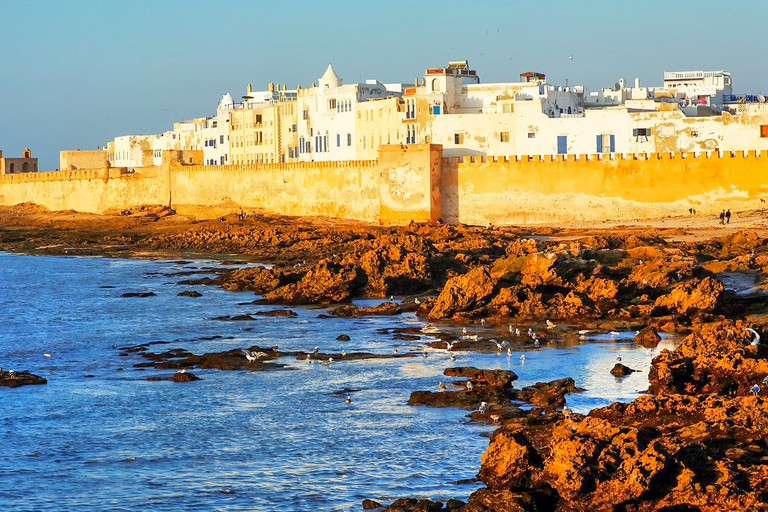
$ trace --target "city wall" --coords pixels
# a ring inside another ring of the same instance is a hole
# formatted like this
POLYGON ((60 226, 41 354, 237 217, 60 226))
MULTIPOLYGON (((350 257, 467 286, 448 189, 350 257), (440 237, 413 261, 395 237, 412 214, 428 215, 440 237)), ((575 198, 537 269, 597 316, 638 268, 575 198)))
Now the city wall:
POLYGON ((734 211, 764 207, 762 200, 768 196, 768 152, 726 152, 527 156, 503 158, 443 158, 441 145, 394 145, 381 147, 378 160, 230 166, 189 165, 180 153, 164 152, 161 166, 136 168, 134 173, 122 167, 5 175, 0 176, 0 205, 34 202, 53 210, 74 210, 98 213, 146 204, 169 204, 180 212, 204 215, 244 210, 289 215, 320 215, 388 224, 435 220, 485 225, 526 224, 553 222, 623 220, 685 214, 693 207, 700 214, 714 214, 728 208, 734 211))
POLYGON ((484 225, 525 224, 552 222, 625 220, 687 214, 691 207, 701 214, 714 214, 729 208, 733 210, 760 208, 762 198, 768 197, 768 152, 713 152, 694 153, 662 153, 537 156, 521 156, 506 158, 444 158, 442 164, 442 213, 445 221, 484 225))

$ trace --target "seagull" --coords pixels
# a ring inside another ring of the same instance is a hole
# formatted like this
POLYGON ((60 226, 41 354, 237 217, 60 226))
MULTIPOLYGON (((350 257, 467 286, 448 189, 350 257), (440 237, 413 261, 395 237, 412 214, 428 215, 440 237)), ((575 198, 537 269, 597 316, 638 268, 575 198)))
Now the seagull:
POLYGON ((248 362, 251 363, 257 361, 262 357, 268 356, 268 354, 261 352, 252 351, 244 349, 241 349, 245 356, 248 362))
POLYGON ((621 334, 617 331, 610 331, 610 335, 615 336, 617 336, 621 334))
POLYGON ((450 357, 450 361, 455 361, 456 359, 455 355, 451 354, 450 357))
MULTIPOLYGON (((763 379, 762 383, 766 386, 768 386, 768 376, 767 376, 763 379)), ((1 368, 0 370, 1 372, 1 368)))
POLYGON ((451 341, 453 342, 444 341, 446 344, 447 345, 446 350, 450 351, 453 347, 458 341, 458 340, 451 341))
POLYGON ((490 340, 495 343, 499 352, 505 347, 508 345, 508 341, 506 340, 505 340, 500 343, 495 340, 490 340))
POLYGON ((497 423, 499 421, 500 417, 498 414, 494 414, 490 416, 494 423, 497 423))
POLYGON ((756 384, 750 388, 750 392, 755 396, 759 395, 760 389, 759 385, 756 384))
POLYGON ((472 391, 474 386, 473 385, 471 381, 467 381, 466 386, 467 391, 472 391))
POLYGON ((331 356, 328 360, 324 360, 321 362, 325 365, 329 365, 333 362, 333 358, 331 356))
POLYGON ((481 325, 485 325, 486 322, 485 318, 481 318, 481 322, 480 320, 481 325))
POLYGON ((432 324, 428 323, 420 329, 421 332, 426 334, 429 333, 435 333, 440 332, 439 329, 432 324))
POLYGON ((344 350, 342 350, 341 355, 341 357, 345 357, 347 354, 348 353, 344 350))
POLYGON ((398 355, 398 352, 396 348, 393 348, 393 355, 398 355))
POLYGON ((469 340, 476 341, 479 339, 479 335, 465 335, 461 338, 469 340))
POLYGON ((394 302, 394 297, 391 295, 389 299, 390 302, 394 302))
POLYGON ((535 339, 534 342, 534 346, 535 348, 539 348, 540 346, 540 341, 537 339, 535 339))
POLYGON ((520 360, 524 362, 526 360, 526 356, 524 354, 520 356, 520 360))
POLYGON ((351 402, 351 398, 350 396, 346 396, 345 401, 346 403, 350 403, 351 402))
POLYGON ((312 353, 313 355, 318 353, 320 348, 321 347, 317 346, 312 350, 312 353))
POLYGON ((419 304, 421 303, 418 297, 417 296, 414 300, 414 303, 418 305, 419 304))
POLYGON ((462 330, 462 334, 466 335, 467 333, 468 332, 466 328, 463 328, 462 330))
POLYGON ((590 330, 586 330, 587 329, 583 330, 579 330, 578 333, 580 335, 584 335, 590 332, 590 330))
POLYGON ((487 406, 487 403, 485 402, 481 402, 481 404, 479 408, 479 412, 482 414, 485 414, 487 406))
POLYGON ((513 327, 510 323, 508 327, 508 332, 511 333, 513 333, 513 327))
POLYGON ((528 336, 531 337, 532 337, 534 333, 533 332, 532 328, 529 328, 528 331, 528 336))
POLYGON ((441 383, 443 382, 441 380, 438 385, 438 388, 441 390, 445 390, 446 388, 445 384, 441 383))
POLYGON ((546 321, 546 325, 547 329, 552 329, 556 327, 556 324, 555 324, 548 319, 546 321))
POLYGON ((184 374, 186 371, 187 370, 183 368, 179 370, 178 369, 177 373, 182 374, 184 374))
POLYGON ((515 334, 516 336, 520 336, 521 333, 519 328, 515 328, 515 334))
POLYGON ((745 328, 745 329, 753 334, 753 338, 750 344, 751 345, 758 345, 760 341, 760 337, 759 335, 754 329, 750 328, 745 328))
POLYGON ((48 353, 47 353, 42 354, 46 357, 51 358, 49 357, 53 357, 48 353))
POLYGON ((616 357, 616 361, 619 362, 622 360, 620 356, 618 354, 616 357))
POLYGON ((565 418, 569 420, 570 421, 572 411, 566 406, 564 406, 562 411, 565 418))
POLYGON ((428 357, 428 354, 426 350, 423 351, 423 356, 424 358, 428 357))
POLYGON ((508 358, 511 358, 512 354, 512 353, 511 349, 507 349, 507 354, 508 358))

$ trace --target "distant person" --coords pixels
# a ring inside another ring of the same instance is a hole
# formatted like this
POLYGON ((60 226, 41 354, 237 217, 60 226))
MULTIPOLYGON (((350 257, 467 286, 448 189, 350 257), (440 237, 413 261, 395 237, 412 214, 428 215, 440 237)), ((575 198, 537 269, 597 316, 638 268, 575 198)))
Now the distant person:
POLYGON ((722 210, 719 216, 720 220, 720 224, 724 224, 725 216, 725 210, 722 210))
POLYGON ((730 209, 728 209, 725 214, 726 222, 727 223, 729 224, 730 222, 731 214, 730 209))

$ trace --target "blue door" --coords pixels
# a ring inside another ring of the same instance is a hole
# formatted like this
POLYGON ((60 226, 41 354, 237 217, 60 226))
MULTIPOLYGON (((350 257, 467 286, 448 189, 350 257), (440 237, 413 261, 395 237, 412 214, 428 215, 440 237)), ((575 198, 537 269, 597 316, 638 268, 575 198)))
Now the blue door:
POLYGON ((433 105, 433 115, 439 115, 440 113, 440 106, 438 105, 433 105))
POLYGON ((567 136, 563 135, 561 136, 557 136, 557 153, 560 154, 566 154, 567 152, 567 136))

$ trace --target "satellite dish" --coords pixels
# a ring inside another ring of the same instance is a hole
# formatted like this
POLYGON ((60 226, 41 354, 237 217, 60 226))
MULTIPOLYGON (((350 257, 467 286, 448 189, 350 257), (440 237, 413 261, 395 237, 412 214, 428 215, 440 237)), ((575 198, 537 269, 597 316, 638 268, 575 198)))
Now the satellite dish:
POLYGON ((761 103, 765 103, 766 99, 760 92, 757 96, 759 102, 761 103))

